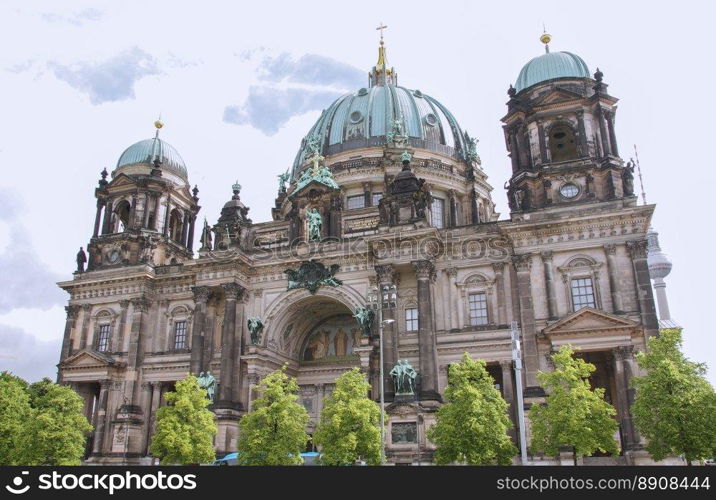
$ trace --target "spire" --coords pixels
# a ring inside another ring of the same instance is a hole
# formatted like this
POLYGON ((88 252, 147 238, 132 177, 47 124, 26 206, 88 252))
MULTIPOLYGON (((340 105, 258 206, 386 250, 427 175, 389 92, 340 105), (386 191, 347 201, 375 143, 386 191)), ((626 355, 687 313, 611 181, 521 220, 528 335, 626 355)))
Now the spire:
POLYGON ((386 52, 383 36, 383 30, 388 28, 381 22, 379 26, 375 29, 380 31, 380 38, 378 56, 378 61, 369 74, 369 80, 370 86, 383 85, 397 85, 397 76, 394 69, 388 67, 386 52))
POLYGON ((551 42, 552 38, 553 37, 549 34, 548 34, 544 25, 543 23, 543 33, 540 38, 540 40, 544 45, 545 43, 545 52, 549 54, 549 45, 547 45, 551 42))

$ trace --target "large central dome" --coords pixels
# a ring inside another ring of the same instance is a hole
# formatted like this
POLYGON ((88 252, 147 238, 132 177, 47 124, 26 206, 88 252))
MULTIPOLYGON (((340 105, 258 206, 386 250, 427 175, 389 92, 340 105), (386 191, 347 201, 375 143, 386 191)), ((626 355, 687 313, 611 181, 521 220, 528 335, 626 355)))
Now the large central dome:
POLYGON ((398 135, 407 137, 407 145, 412 148, 418 148, 430 150, 464 159, 467 150, 464 133, 450 111, 435 99, 417 90, 411 90, 397 85, 397 77, 394 70, 386 66, 384 49, 381 44, 378 63, 370 75, 371 86, 342 96, 323 112, 302 142, 301 147, 295 159, 292 172, 293 177, 303 166, 312 153, 311 147, 317 148, 322 155, 326 156, 361 148, 382 146, 390 142, 393 137, 398 135))

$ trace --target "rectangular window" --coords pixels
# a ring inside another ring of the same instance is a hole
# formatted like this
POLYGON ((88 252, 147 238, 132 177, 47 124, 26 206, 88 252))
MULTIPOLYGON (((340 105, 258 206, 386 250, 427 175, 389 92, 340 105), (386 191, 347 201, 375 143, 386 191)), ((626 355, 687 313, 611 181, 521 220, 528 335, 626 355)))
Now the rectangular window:
POLYGON ((584 307, 596 307, 595 297, 592 280, 591 278, 576 278, 571 280, 571 292, 574 312, 584 307))
POLYGON ((482 292, 478 293, 473 293, 469 294, 469 304, 470 324, 473 326, 488 324, 487 303, 486 294, 487 293, 482 292))
POLYGON ((104 324, 99 326, 98 336, 97 343, 97 351, 104 352, 109 351, 109 345, 111 330, 111 324, 104 324))
POLYGON ((438 198, 434 198, 432 204, 431 210, 432 218, 432 223, 434 227, 439 228, 444 228, 444 214, 445 200, 438 198))
POLYGON ((185 349, 186 346, 187 323, 184 319, 180 321, 176 321, 174 325, 174 349, 185 349))
POLYGON ((356 196, 352 196, 348 197, 347 202, 347 207, 349 210, 354 209, 365 208, 365 195, 358 195, 356 196))
POLYGON ((405 313, 406 331, 416 331, 419 329, 418 316, 418 308, 406 308, 405 313))
POLYGON ((374 206, 378 206, 381 199, 382 199, 383 195, 383 193, 379 193, 372 193, 372 205, 374 206))

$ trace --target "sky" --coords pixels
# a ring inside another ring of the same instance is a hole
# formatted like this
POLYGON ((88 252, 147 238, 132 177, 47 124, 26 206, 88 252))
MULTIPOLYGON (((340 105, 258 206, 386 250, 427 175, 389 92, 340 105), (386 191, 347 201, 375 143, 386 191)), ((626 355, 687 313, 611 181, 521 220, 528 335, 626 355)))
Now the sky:
POLYGON ((628 160, 637 144, 648 202, 657 204, 653 224, 674 267, 666 281, 672 315, 685 329, 685 352, 693 360, 710 364, 709 379, 716 384, 716 335, 711 324, 716 273, 709 256, 715 247, 711 218, 716 177, 712 155, 714 99, 700 95, 714 82, 712 23, 716 9, 711 2, 599 2, 528 1, 494 2, 458 1, 335 2, 89 1, 2 1, 0 9, 0 205, 0 370, 8 369, 30 380, 55 376, 65 318, 66 295, 54 282, 71 278, 77 250, 90 240, 95 212, 94 190, 103 167, 111 171, 124 148, 153 135, 153 122, 161 113, 163 138, 181 152, 192 183, 198 185, 202 217, 214 223, 236 180, 243 186, 241 196, 255 222, 269 220, 279 174, 291 166, 301 140, 321 113, 338 95, 367 85, 367 73, 377 60, 378 23, 386 23, 385 38, 389 63, 397 69, 399 84, 428 93, 448 107, 464 129, 479 139, 478 150, 503 219, 509 214, 503 185, 511 172, 500 121, 506 112, 507 89, 526 62, 544 52, 539 39, 544 25, 553 37, 551 48, 580 54, 593 73, 599 67, 612 95, 620 98, 616 127, 621 155, 628 160))

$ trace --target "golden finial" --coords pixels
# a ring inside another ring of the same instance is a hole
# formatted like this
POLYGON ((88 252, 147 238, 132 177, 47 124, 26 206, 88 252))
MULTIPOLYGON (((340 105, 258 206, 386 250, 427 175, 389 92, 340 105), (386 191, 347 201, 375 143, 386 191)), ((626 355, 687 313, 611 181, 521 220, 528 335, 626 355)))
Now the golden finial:
POLYGON ((549 48, 548 44, 552 41, 552 36, 548 33, 547 33, 546 29, 543 24, 543 33, 540 38, 540 40, 544 45, 545 43, 545 48, 546 52, 549 52, 549 48))
POLYGON ((161 120, 161 113, 158 118, 154 123, 154 125, 157 130, 161 129, 164 125, 162 121, 161 120))

